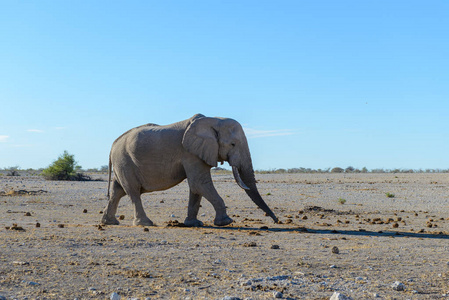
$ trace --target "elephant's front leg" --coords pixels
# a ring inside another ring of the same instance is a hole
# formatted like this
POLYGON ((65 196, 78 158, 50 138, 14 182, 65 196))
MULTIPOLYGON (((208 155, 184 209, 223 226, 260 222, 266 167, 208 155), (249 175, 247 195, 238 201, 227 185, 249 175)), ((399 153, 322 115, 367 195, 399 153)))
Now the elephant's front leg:
POLYGON ((203 222, 197 219, 198 212, 200 207, 200 204, 202 196, 198 194, 196 194, 191 191, 190 190, 188 209, 188 213, 187 217, 184 222, 185 225, 191 227, 199 227, 203 226, 203 222))
POLYGON ((196 168, 190 172, 187 172, 188 181, 191 191, 196 194, 201 195, 207 199, 213 206, 216 212, 216 216, 214 222, 215 225, 220 226, 226 226, 234 221, 227 215, 225 203, 216 190, 213 183, 210 173, 210 169, 207 165, 201 166, 196 165, 196 168))

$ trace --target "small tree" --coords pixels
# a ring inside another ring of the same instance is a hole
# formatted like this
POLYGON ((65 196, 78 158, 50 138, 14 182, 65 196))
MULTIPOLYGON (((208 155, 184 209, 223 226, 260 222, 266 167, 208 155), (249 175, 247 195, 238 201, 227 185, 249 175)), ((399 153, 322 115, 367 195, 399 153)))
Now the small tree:
POLYGON ((332 169, 331 172, 332 173, 343 173, 344 171, 345 170, 339 167, 336 167, 332 169))
POLYGON ((20 176, 19 169, 20 171, 20 167, 18 166, 12 166, 14 167, 9 167, 8 170, 7 176, 20 176))
POLYGON ((70 154, 65 150, 62 155, 56 160, 47 168, 42 171, 42 174, 46 180, 89 180, 88 176, 76 172, 77 169, 78 171, 81 167, 77 165, 74 156, 70 154))

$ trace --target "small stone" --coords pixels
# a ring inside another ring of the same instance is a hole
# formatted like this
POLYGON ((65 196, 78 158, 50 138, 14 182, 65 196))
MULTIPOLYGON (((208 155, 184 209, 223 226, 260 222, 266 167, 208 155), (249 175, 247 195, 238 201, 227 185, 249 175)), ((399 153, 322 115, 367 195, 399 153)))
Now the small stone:
POLYGON ((241 298, 232 296, 226 296, 221 299, 223 300, 241 300, 241 298))
POLYGON ((35 225, 36 228, 38 228, 42 225, 41 224, 37 222, 35 225))
POLYGON ((31 216, 31 213, 30 212, 26 212, 24 216, 31 216))
POLYGON ((331 265, 330 268, 337 268, 337 266, 335 265, 331 265))
POLYGON ((87 213, 87 209, 85 209, 84 208, 83 213, 87 213))
POLYGON ((110 300, 119 300, 121 299, 120 295, 119 295, 115 292, 113 292, 110 296, 110 300))
POLYGON ((144 230, 144 232, 148 232, 149 230, 149 229, 145 227, 144 230))
POLYGON ((331 296, 329 300, 352 300, 352 298, 344 295, 340 293, 336 292, 334 292, 332 296, 331 296))
POLYGON ((120 215, 119 218, 119 220, 124 220, 125 218, 125 216, 124 215, 120 215))
POLYGON ((271 249, 280 249, 280 246, 278 245, 273 245, 272 244, 271 249))
POLYGON ((252 281, 250 280, 246 280, 248 281, 245 281, 239 284, 242 286, 251 286, 252 285, 252 281))
POLYGON ((273 292, 274 299, 275 298, 279 298, 277 299, 282 298, 283 298, 283 293, 277 291, 273 292))
POLYGON ((173 214, 170 215, 171 218, 175 218, 176 216, 173 214))
POLYGON ((335 254, 339 254, 339 248, 335 246, 333 248, 332 246, 331 252, 335 254))
POLYGON ((64 228, 64 224, 58 224, 58 228, 64 228))
POLYGON ((402 283, 398 281, 396 281, 390 286, 394 289, 392 290, 399 291, 404 291, 405 289, 405 285, 402 283))
POLYGON ((36 282, 31 281, 27 283, 29 284, 27 285, 35 286, 40 285, 40 284, 36 282))

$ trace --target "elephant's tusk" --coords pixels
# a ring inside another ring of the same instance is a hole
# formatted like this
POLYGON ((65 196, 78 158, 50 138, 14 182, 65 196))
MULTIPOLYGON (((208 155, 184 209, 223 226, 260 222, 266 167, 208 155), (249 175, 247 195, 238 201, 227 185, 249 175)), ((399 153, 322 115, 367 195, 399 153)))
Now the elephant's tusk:
POLYGON ((234 166, 232 166, 233 174, 235 179, 237 183, 241 188, 246 190, 250 190, 250 188, 245 185, 241 178, 239 174, 238 168, 234 166))

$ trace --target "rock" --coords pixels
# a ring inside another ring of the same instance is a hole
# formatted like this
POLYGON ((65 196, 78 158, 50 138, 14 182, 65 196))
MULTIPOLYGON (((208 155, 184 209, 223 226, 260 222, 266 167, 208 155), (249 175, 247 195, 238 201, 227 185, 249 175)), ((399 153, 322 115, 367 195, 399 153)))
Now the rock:
POLYGON ((273 245, 272 244, 271 249, 280 249, 280 246, 278 245, 273 245))
POLYGON ((390 286, 394 289, 392 290, 399 291, 404 291, 405 289, 405 285, 402 283, 398 281, 396 281, 390 286))
POLYGON ((278 298, 283 298, 283 293, 277 291, 273 292, 273 294, 274 298, 280 299, 278 298))
POLYGON ((241 300, 241 298, 232 296, 226 296, 221 299, 223 300, 241 300))
POLYGON ((331 252, 335 254, 339 254, 339 248, 335 246, 333 248, 332 246, 331 252))
POLYGON ((332 296, 331 296, 329 300, 352 300, 352 298, 344 295, 337 292, 334 292, 332 296))
POLYGON ((241 282, 240 285, 243 286, 251 286, 252 285, 252 281, 250 280, 246 280, 248 281, 241 282))
POLYGON ((113 292, 110 296, 110 300, 119 300, 121 299, 120 295, 119 295, 115 292, 113 292))

